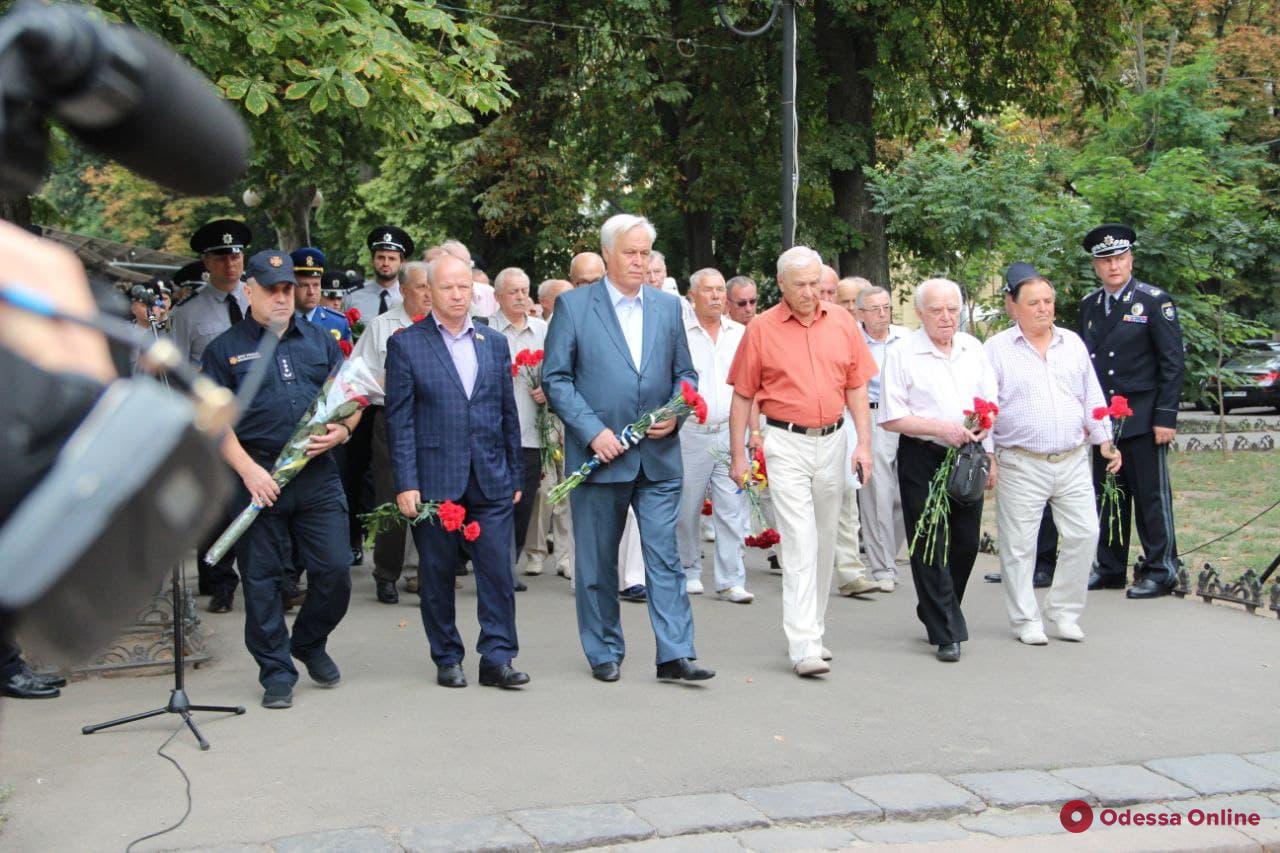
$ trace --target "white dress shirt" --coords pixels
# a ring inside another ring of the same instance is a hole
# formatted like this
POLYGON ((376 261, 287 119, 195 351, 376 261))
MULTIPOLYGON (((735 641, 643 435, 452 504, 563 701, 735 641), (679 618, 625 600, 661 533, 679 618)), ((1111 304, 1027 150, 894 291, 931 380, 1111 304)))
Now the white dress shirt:
POLYGON ((745 326, 726 316, 721 317, 717 338, 713 340, 710 334, 699 322, 695 316, 685 321, 686 335, 693 364, 698 374, 698 391, 708 405, 708 414, 705 424, 695 426, 706 429, 724 427, 727 423, 734 390, 727 380, 732 362, 745 333, 745 326))
POLYGON ((609 296, 636 369, 640 369, 642 357, 643 335, 643 304, 644 286, 632 297, 624 296, 606 276, 604 280, 609 296))
MULTIPOLYGON (((990 401, 997 400, 998 388, 994 373, 978 340, 967 333, 955 332, 950 354, 942 354, 922 328, 911 333, 900 343, 888 348, 882 375, 881 396, 877 422, 881 423, 909 416, 963 423, 965 410, 973 410, 975 397, 990 401)), ((994 448, 989 434, 982 442, 988 453, 994 448)), ((944 446, 945 442, 934 436, 916 436, 944 446)))
POLYGON ((1093 410, 1106 404, 1086 347, 1076 333, 1055 326, 1050 344, 1043 357, 1016 325, 991 337, 983 346, 998 383, 1000 412, 993 430, 994 445, 999 448, 1018 448, 1036 453, 1059 454, 1076 448, 1088 438, 1094 445, 1110 441, 1110 421, 1106 418, 1100 421, 1092 419, 1093 410))
MULTIPOLYGON (((344 297, 342 305, 344 313, 353 307, 361 312, 361 321, 367 324, 379 315, 379 308, 382 294, 384 290, 377 281, 372 279, 366 281, 362 286, 351 291, 344 297)), ((393 281, 391 285, 386 288, 388 310, 403 303, 403 299, 398 281, 393 281)))
MULTIPOLYGON (((498 310, 490 319, 490 326, 501 332, 507 339, 513 363, 518 352, 527 349, 533 351, 544 349, 548 324, 539 318, 527 317, 523 328, 518 327, 510 321, 502 311, 498 310)), ((541 448, 541 437, 537 427, 537 411, 539 407, 531 395, 532 389, 526 376, 527 370, 522 367, 513 378, 513 388, 521 431, 522 448, 541 448)), ((534 369, 540 375, 541 367, 534 369)))
POLYGON ((363 358, 369 366, 378 383, 379 390, 368 395, 372 406, 385 406, 385 367, 387 352, 387 344, 391 335, 414 324, 403 305, 399 304, 385 313, 365 322, 365 330, 355 343, 350 359, 363 358))
POLYGON ((887 348, 910 336, 910 330, 902 326, 890 324, 884 341, 877 340, 867 333, 864 327, 862 331, 863 335, 874 360, 879 369, 878 373, 869 380, 867 385, 869 402, 878 403, 880 399, 881 377, 883 372, 887 348))

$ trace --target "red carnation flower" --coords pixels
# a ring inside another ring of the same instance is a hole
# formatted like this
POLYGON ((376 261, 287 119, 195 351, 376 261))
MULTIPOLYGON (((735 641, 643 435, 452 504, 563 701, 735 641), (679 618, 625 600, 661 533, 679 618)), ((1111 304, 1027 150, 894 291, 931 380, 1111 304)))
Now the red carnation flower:
POLYGON ((361 320, 361 312, 356 308, 350 308, 345 313, 345 317, 349 323, 353 325, 361 320))
POLYGON ((351 399, 362 409, 367 408, 371 403, 369 397, 362 395, 357 395, 351 399))
POLYGON ((427 314, 418 314, 411 317, 412 322, 416 324, 426 319, 427 314))
POLYGON ((446 530, 452 532, 461 528, 465 519, 466 511, 464 507, 446 499, 437 509, 437 514, 442 527, 446 530))
POLYGON ((1110 413, 1113 418, 1126 418, 1133 415, 1133 411, 1129 405, 1126 397, 1122 395, 1114 395, 1111 402, 1110 413))
POLYGON ((713 514, 713 509, 711 500, 704 500, 701 510, 701 515, 705 516, 709 516, 713 514))
POLYGON ((759 541, 756 536, 752 535, 748 535, 744 540, 744 544, 748 547, 762 547, 759 545, 759 541))
POLYGON ((473 542, 479 537, 481 530, 479 523, 474 520, 463 527, 463 536, 466 541, 473 542))
POLYGON ((680 391, 682 399, 690 408, 694 408, 697 400, 701 398, 694 387, 686 381, 681 381, 680 391))
POLYGON ((758 473, 759 477, 767 479, 767 471, 763 449, 760 447, 756 447, 753 453, 753 458, 759 465, 759 469, 758 473))
POLYGON ((346 356, 350 356, 353 350, 353 346, 352 343, 346 340, 339 340, 338 344, 345 357, 346 356))
POLYGON ((511 375, 513 378, 517 376, 519 370, 519 366, 518 362, 513 362, 511 366, 511 375))
POLYGON ((1111 412, 1108 407, 1095 407, 1092 411, 1092 417, 1096 420, 1101 420, 1104 418, 1109 416, 1111 412))

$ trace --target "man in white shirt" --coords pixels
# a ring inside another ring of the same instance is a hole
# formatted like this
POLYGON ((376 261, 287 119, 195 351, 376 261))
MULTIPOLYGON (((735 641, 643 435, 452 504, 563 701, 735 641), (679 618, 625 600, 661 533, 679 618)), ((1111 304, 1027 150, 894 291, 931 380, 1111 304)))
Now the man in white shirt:
MULTIPOLYGON (((416 261, 403 264, 398 271, 398 287, 404 299, 384 313, 368 320, 364 332, 358 339, 350 356, 350 360, 362 359, 369 367, 380 389, 385 389, 385 369, 388 341, 393 334, 407 328, 430 312, 431 302, 427 262, 416 261)), ((379 536, 375 542, 373 574, 378 602, 395 605, 399 600, 396 584, 404 570, 406 547, 406 527, 395 524, 379 536)), ((371 455, 376 504, 394 502, 396 497, 388 447, 383 392, 371 393, 369 412, 374 425, 371 431, 371 455)), ((418 592, 418 577, 406 579, 406 592, 418 592)))
MULTIPOLYGON (((532 385, 528 374, 532 371, 539 378, 543 369, 539 366, 534 368, 518 368, 512 378, 520 426, 524 476, 520 500, 515 507, 513 568, 525 546, 542 471, 541 449, 542 441, 539 426, 539 410, 543 408, 542 417, 549 418, 551 413, 545 411, 546 399, 539 382, 532 385)), ((524 271, 514 266, 500 271, 494 279, 494 289, 499 309, 490 319, 491 326, 507 338, 513 363, 521 351, 540 352, 544 349, 547 327, 546 321, 527 315, 530 301, 530 279, 524 271)), ((539 551, 526 554, 525 573, 541 574, 545 549, 545 542, 539 551)))
MULTIPOLYGON (((924 326, 887 351, 877 418, 884 428, 899 433, 898 476, 909 543, 925 508, 931 482, 942 465, 948 449, 979 441, 989 454, 993 448, 988 429, 965 427, 965 410, 973 410, 975 397, 993 403, 997 395, 995 376, 977 339, 958 330, 964 299, 957 283, 940 278, 923 281, 916 289, 915 304, 924 326)), ((958 662, 969 632, 960 606, 978 550, 983 499, 970 505, 949 501, 946 526, 940 523, 935 528, 938 540, 926 562, 923 534, 910 553, 913 579, 918 599, 917 613, 940 662, 958 662)), ((987 488, 994 486, 996 470, 993 466, 987 488)))
MULTIPOLYGON (((899 438, 897 433, 886 430, 878 423, 873 425, 872 442, 873 478, 857 492, 863 541, 873 577, 882 592, 892 592, 897 585, 896 556, 905 538, 896 464, 899 438)), ((883 371, 887 352, 907 338, 910 333, 908 329, 891 323, 891 295, 885 288, 873 285, 860 289, 854 300, 855 314, 860 321, 865 341, 878 367, 883 371)), ((882 377, 878 375, 869 379, 868 392, 871 409, 876 412, 880 405, 882 377)))
POLYGON ((1088 579, 1099 535, 1089 444, 1098 446, 1110 472, 1120 470, 1121 456, 1111 441, 1110 419, 1094 419, 1091 413, 1107 406, 1085 344, 1076 333, 1055 326, 1055 289, 1030 264, 1016 263, 1006 272, 1006 308, 1016 325, 990 338, 983 347, 999 384, 1000 416, 993 432, 1000 483, 997 493, 997 518, 1003 586, 1013 632, 1023 644, 1042 645, 1048 643, 1033 587, 1038 535, 1046 505, 1051 506, 1061 540, 1060 556, 1051 587, 1045 598, 1044 614, 1057 637, 1072 641, 1084 640, 1078 621, 1085 605, 1088 579))
POLYGON ((746 525, 747 500, 730 479, 728 471, 729 436, 728 418, 734 390, 727 383, 728 372, 746 328, 724 316, 727 294, 724 278, 716 269, 706 268, 692 273, 689 294, 695 317, 685 320, 686 334, 693 363, 698 375, 698 388, 709 410, 704 424, 689 420, 683 425, 680 440, 683 469, 683 486, 677 529, 677 544, 689 594, 703 592, 699 525, 704 496, 709 486, 712 494, 712 522, 715 528, 714 579, 717 598, 748 605, 755 597, 745 589, 746 577, 742 554, 741 532, 746 525))

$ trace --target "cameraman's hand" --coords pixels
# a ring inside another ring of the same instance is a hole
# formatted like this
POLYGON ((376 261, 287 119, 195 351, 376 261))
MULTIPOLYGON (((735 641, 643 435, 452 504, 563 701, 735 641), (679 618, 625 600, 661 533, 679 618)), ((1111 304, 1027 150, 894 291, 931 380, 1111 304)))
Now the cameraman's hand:
POLYGON ((242 480, 251 497, 253 503, 261 507, 270 507, 279 496, 281 491, 280 487, 273 479, 268 471, 260 465, 254 463, 242 472, 242 480))
MULTIPOLYGON (((86 374, 105 383, 116 377, 104 337, 99 333, 64 321, 47 319, 0 303, 0 344, 46 371, 86 374)), ((0 222, 0 287, 21 286, 37 291, 51 300, 57 308, 69 314, 91 316, 97 313, 83 267, 73 253, 49 241, 39 238, 8 222, 0 222)))

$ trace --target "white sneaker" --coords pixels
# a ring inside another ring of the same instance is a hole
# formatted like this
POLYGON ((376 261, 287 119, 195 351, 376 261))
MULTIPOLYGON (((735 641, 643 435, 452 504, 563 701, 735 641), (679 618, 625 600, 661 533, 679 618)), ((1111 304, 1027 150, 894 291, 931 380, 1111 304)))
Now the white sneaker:
POLYGON ((1055 622, 1051 621, 1050 623, 1053 627, 1053 632, 1056 638, 1073 642, 1082 642, 1085 638, 1085 634, 1078 624, 1071 622, 1055 622))
POLYGON ((808 657, 794 664, 793 668, 797 675, 804 677, 810 677, 825 674, 830 672, 830 668, 829 664, 817 657, 808 657))
POLYGON ((1018 634, 1018 638, 1022 643, 1030 645, 1047 645, 1048 640, 1044 632, 1040 629, 1033 626, 1027 626, 1020 630, 1018 634))
POLYGON ((839 593, 844 596, 850 596, 863 594, 875 591, 881 591, 880 583, 869 579, 864 576, 860 576, 839 586, 839 593))
POLYGON ((714 526, 709 524, 704 524, 701 528, 701 537, 704 542, 714 542, 716 538, 714 526))
POLYGON ((878 580, 879 588, 879 592, 892 593, 896 588, 896 581, 892 578, 884 578, 878 580))
POLYGON ((821 650, 821 659, 824 661, 831 661, 833 658, 833 654, 827 647, 823 646, 821 650))
POLYGON ((716 595, 718 599, 741 604, 748 604, 752 603, 754 599, 754 595, 740 586, 736 586, 717 591, 716 595))
POLYGON ((525 557, 524 574, 531 576, 542 575, 544 568, 544 564, 542 556, 531 553, 526 553, 525 557))
POLYGON ((687 593, 691 595, 699 595, 704 593, 704 589, 703 584, 700 579, 690 579, 686 581, 687 593))

